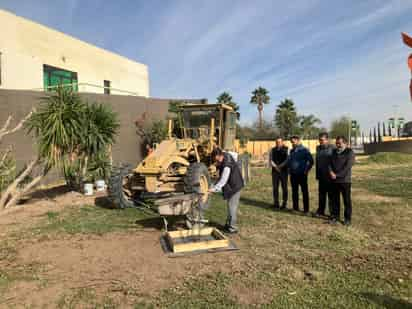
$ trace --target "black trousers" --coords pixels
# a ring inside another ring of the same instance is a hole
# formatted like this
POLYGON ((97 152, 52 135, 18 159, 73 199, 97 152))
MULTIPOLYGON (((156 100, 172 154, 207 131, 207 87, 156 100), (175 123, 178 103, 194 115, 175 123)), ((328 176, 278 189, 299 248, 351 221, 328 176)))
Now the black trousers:
POLYGON ((304 212, 308 212, 309 210, 309 200, 308 183, 308 179, 307 175, 303 174, 304 175, 298 174, 291 174, 290 177, 292 189, 293 210, 299 210, 299 186, 301 189, 303 202, 304 212))
POLYGON ((344 206, 344 219, 349 221, 351 220, 352 212, 351 189, 351 183, 334 183, 332 184, 333 192, 333 201, 332 214, 331 214, 333 218, 338 219, 340 218, 340 198, 342 195, 344 206))
POLYGON ((333 195, 332 190, 332 183, 330 180, 324 179, 319 179, 318 182, 318 202, 319 200, 317 213, 321 215, 325 215, 326 205, 328 199, 329 210, 329 213, 332 214, 333 195))
POLYGON ((272 171, 272 181, 274 206, 279 208, 279 185, 281 185, 282 191, 282 207, 286 207, 287 202, 288 198, 288 183, 287 185, 288 177, 288 173, 283 171, 280 173, 276 171, 272 171))

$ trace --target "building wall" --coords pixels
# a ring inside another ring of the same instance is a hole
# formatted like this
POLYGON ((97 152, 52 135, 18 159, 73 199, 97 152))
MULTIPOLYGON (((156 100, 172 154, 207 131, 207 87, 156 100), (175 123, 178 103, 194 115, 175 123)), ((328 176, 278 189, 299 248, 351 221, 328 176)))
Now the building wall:
MULTIPOLYGON (((78 73, 78 83, 83 84, 89 84, 103 86, 103 80, 110 80, 112 88, 128 91, 144 97, 149 97, 149 75, 147 66, 89 44, 62 33, 2 10, 0 10, 0 28, 1 78, 2 82, 0 88, 7 89, 18 89, 31 90, 43 88, 43 64, 57 67, 78 73)), ((82 85, 79 90, 86 92, 103 93, 103 88, 82 85)), ((113 94, 125 94, 118 91, 112 91, 113 94)))
POLYGON ((394 152, 407 153, 412 154, 412 140, 410 139, 402 139, 404 140, 388 141, 378 143, 374 143, 364 144, 364 148, 365 154, 372 154, 380 152, 394 152))
MULTIPOLYGON (((135 165, 142 160, 142 145, 141 141, 136 133, 135 121, 145 113, 148 119, 165 119, 168 112, 169 99, 144 98, 145 97, 95 94, 80 94, 82 98, 92 102, 102 103, 110 105, 118 115, 120 122, 120 129, 113 149, 113 157, 114 163, 123 163, 135 165)), ((26 91, 4 90, 0 90, 0 129, 3 125, 10 114, 13 118, 11 126, 16 125, 33 107, 37 107, 45 93, 34 91, 26 91)), ((13 149, 13 154, 19 167, 21 167, 36 156, 36 147, 34 139, 23 130, 20 130, 13 134, 6 136, 0 146, 0 153, 11 146, 13 149)), ((184 101, 195 103, 201 103, 201 100, 186 100, 184 101)))

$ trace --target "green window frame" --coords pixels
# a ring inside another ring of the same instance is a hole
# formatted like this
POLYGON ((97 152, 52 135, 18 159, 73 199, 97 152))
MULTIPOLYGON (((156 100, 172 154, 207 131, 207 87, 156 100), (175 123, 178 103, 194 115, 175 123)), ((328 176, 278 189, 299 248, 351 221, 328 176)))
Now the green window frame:
POLYGON ((43 67, 43 82, 45 91, 50 91, 54 90, 57 86, 62 85, 68 85, 73 88, 74 91, 78 91, 78 77, 77 72, 74 72, 44 64, 43 67))

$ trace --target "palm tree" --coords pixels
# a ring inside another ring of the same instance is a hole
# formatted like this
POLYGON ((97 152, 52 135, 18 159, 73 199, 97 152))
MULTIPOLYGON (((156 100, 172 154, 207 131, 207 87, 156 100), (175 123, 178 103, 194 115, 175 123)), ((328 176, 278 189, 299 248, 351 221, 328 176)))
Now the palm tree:
POLYGON ((222 92, 217 98, 217 102, 219 103, 226 104, 232 107, 234 111, 238 111, 239 110, 239 106, 233 100, 232 96, 227 92, 222 92))
POLYGON ((299 117, 300 123, 301 133, 303 138, 314 138, 318 134, 320 129, 316 126, 316 125, 321 123, 320 119, 311 114, 312 115, 304 116, 304 115, 299 117))
POLYGON ((252 96, 250 102, 252 104, 256 104, 259 114, 259 127, 262 128, 263 120, 263 108, 264 104, 269 104, 270 102, 270 98, 268 94, 269 93, 266 89, 262 87, 259 87, 252 92, 252 96))
POLYGON ((294 134, 297 134, 299 129, 299 118, 293 101, 289 99, 284 99, 286 100, 281 101, 276 110, 275 119, 275 123, 282 137, 287 138, 294 134))

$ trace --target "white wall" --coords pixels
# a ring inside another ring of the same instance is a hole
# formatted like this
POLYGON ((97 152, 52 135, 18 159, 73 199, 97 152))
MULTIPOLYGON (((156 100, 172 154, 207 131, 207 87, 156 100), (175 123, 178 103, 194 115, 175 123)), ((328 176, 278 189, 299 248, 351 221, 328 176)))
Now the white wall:
MULTIPOLYGON (((111 87, 137 94, 141 96, 149 96, 149 78, 147 66, 89 44, 64 34, 2 10, 0 10, 0 44, 2 76, 2 82, 0 88, 9 89, 43 89, 43 63, 78 73, 78 82, 102 86, 105 79, 111 81, 111 87)), ((103 93, 103 89, 89 86, 81 86, 79 90, 87 92, 103 93)), ((112 90, 113 94, 123 94, 112 90)))

